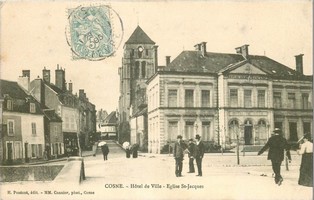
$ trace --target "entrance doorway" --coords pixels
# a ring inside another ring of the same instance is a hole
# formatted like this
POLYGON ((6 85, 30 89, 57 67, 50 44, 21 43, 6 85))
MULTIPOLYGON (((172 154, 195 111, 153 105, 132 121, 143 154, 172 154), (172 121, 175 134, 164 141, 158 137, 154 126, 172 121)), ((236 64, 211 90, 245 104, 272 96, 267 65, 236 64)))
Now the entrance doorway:
POLYGON ((7 154, 8 152, 7 156, 8 155, 7 159, 9 163, 11 163, 13 159, 13 147, 12 143, 7 143, 7 154))
POLYGON ((244 135, 245 145, 252 145, 252 129, 253 131, 252 122, 250 120, 246 120, 245 122, 244 129, 244 135))

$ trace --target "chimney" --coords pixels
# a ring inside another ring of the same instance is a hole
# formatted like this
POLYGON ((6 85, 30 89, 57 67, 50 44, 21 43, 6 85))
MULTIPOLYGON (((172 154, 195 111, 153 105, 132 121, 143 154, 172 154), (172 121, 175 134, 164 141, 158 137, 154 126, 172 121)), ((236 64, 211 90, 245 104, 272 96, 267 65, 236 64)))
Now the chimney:
POLYGON ((22 77, 26 77, 30 78, 30 70, 22 70, 22 77))
MULTIPOLYGON (((154 73, 157 71, 158 65, 158 47, 159 46, 155 45, 153 47, 154 63, 154 73)), ((152 74, 148 75, 150 76, 154 74, 152 74)))
POLYGON ((61 67, 59 70, 59 65, 58 63, 57 68, 55 71, 55 85, 62 90, 63 90, 67 89, 65 87, 65 72, 61 67))
POLYGON ((248 59, 249 53, 248 46, 250 45, 245 44, 247 45, 244 45, 240 47, 234 48, 236 49, 236 53, 239 54, 240 54, 246 59, 248 59))
POLYGON ((70 94, 71 92, 72 94, 73 88, 73 82, 72 84, 71 79, 68 85, 70 94))
POLYGON ((202 42, 201 44, 200 42, 200 50, 203 56, 206 56, 206 42, 202 42))
POLYGON ((296 71, 302 74, 303 74, 303 55, 305 54, 300 54, 295 56, 296 60, 296 71))
POLYGON ((29 91, 30 85, 30 70, 22 70, 22 76, 19 76, 18 79, 18 85, 24 89, 24 90, 29 91))
POLYGON ((50 70, 47 70, 45 66, 44 69, 42 71, 43 75, 42 73, 43 79, 43 81, 49 83, 50 83, 50 70))
POLYGON ((171 56, 166 56, 166 66, 168 66, 169 65, 171 60, 170 61, 171 56))
POLYGON ((79 89, 79 98, 83 98, 84 100, 84 96, 85 92, 84 94, 84 89, 79 89))

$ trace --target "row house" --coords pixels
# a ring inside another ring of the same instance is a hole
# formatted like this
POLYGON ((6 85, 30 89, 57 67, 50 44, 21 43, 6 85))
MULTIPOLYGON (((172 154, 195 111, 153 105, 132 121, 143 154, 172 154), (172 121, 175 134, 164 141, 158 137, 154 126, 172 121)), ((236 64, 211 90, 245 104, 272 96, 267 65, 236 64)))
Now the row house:
POLYGON ((101 126, 101 131, 100 135, 101 139, 117 139, 117 113, 116 111, 112 111, 105 119, 103 122, 103 124, 101 126))
POLYGON ((206 42, 195 45, 195 51, 184 51, 171 62, 168 57, 167 66, 157 72, 147 81, 148 113, 148 151, 154 153, 160 153, 166 145, 175 141, 177 135, 182 135, 185 140, 192 138, 197 134, 201 135, 203 140, 208 144, 217 144, 226 148, 234 146, 238 139, 242 145, 261 145, 266 142, 274 128, 281 128, 286 138, 292 143, 297 141, 305 132, 312 132, 311 128, 313 119, 311 103, 312 99, 312 76, 307 76, 303 74, 302 54, 296 57, 296 71, 265 56, 249 55, 248 44, 237 48, 235 54, 206 52, 206 42))
MULTIPOLYGON (((1 160, 3 164, 11 164, 25 162, 35 159, 43 159, 45 149, 44 126, 44 115, 39 102, 25 91, 17 82, 2 80, 0 80, 0 95, 3 100, 2 109, 2 117, 1 146, 2 146, 1 153, 1 160)), ((25 74, 29 79, 29 74, 25 74)))
POLYGON ((80 139, 79 137, 80 142, 80 146, 84 149, 90 149, 92 146, 95 139, 96 129, 96 112, 95 105, 89 102, 89 100, 86 95, 86 94, 83 89, 80 89, 79 92, 78 100, 79 120, 79 133, 80 139))
MULTIPOLYGON (((46 143, 50 148, 50 153, 57 152, 63 154, 67 153, 71 155, 78 155, 79 151, 78 140, 78 111, 77 107, 78 103, 77 98, 72 94, 71 90, 66 90, 65 74, 65 70, 57 66, 57 69, 55 71, 55 84, 50 83, 50 70, 44 68, 42 72, 43 74, 43 78, 38 77, 29 83, 29 90, 30 94, 34 96, 41 104, 50 109, 53 109, 56 113, 62 120, 62 127, 54 129, 54 135, 62 135, 62 137, 58 137, 54 143, 46 143)), ((49 128, 45 131, 49 132, 51 130, 49 128)), ((72 87, 70 85, 69 89, 72 87)))
POLYGON ((100 133, 101 132, 103 131, 102 125, 104 124, 106 117, 107 119, 108 114, 106 110, 101 109, 99 110, 98 110, 96 118, 96 131, 100 133))

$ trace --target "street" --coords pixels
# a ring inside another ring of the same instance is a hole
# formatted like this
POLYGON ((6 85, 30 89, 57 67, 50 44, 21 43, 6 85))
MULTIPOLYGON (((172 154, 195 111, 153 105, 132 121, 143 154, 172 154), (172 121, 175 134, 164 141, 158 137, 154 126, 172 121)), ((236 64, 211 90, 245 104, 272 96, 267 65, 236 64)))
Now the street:
MULTIPOLYGON (((266 159, 267 152, 264 156, 247 155, 240 157, 244 165, 236 166, 236 156, 225 154, 206 154, 203 160, 203 177, 198 177, 194 174, 187 173, 188 169, 188 161, 186 156, 183 165, 183 177, 176 178, 174 171, 175 162, 171 155, 156 155, 140 153, 138 158, 126 158, 124 151, 117 145, 112 142, 107 142, 110 150, 107 162, 103 160, 101 150, 99 149, 96 157, 90 156, 84 158, 86 178, 79 187, 72 187, 68 185, 56 185, 52 183, 25 183, 6 183, 1 185, 1 193, 10 190, 17 190, 23 186, 23 190, 36 188, 39 193, 38 195, 30 195, 31 199, 52 199, 56 198, 69 199, 157 199, 246 199, 254 200, 259 199, 312 199, 312 188, 300 186, 297 183, 299 172, 299 156, 293 155, 293 162, 289 167, 289 171, 286 171, 283 164, 281 168, 284 181, 281 186, 276 185, 272 177, 272 172, 270 164, 266 159), (41 194, 41 191, 46 191, 47 189, 54 193, 49 196, 41 194)), ((12 195, 5 199, 19 199, 20 195, 12 195)))

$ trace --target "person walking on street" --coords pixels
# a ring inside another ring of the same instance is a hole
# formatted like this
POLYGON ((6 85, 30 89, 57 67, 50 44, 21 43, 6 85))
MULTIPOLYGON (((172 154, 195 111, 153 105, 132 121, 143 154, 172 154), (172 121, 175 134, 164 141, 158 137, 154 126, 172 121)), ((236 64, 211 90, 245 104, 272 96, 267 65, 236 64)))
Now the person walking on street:
POLYGON ((108 160, 109 148, 107 144, 105 144, 101 146, 102 151, 104 159, 104 160, 108 160))
POLYGON ((98 144, 97 140, 93 145, 92 148, 93 152, 93 156, 96 156, 98 144))
POLYGON ((284 159, 284 150, 286 150, 286 156, 288 157, 289 161, 291 161, 290 148, 287 141, 282 135, 281 131, 279 128, 275 128, 273 132, 275 133, 269 138, 269 139, 262 149, 258 152, 258 155, 260 155, 269 148, 268 156, 267 160, 271 160, 272 166, 273 171, 275 175, 275 183, 279 185, 279 186, 282 184, 283 180, 282 175, 281 177, 280 170, 281 164, 284 159))
POLYGON ((195 148, 195 144, 193 140, 194 139, 189 139, 188 153, 189 161, 189 172, 187 173, 195 173, 194 162, 194 153, 196 146, 195 148))
POLYGON ((313 144, 311 141, 311 137, 310 133, 306 133, 308 134, 304 135, 303 140, 304 141, 301 145, 299 150, 296 152, 300 155, 302 155, 302 157, 300 169, 300 173, 298 183, 300 185, 312 187, 313 185, 313 144))
POLYGON ((198 170, 198 172, 197 176, 202 176, 202 160, 205 152, 205 148, 204 144, 201 140, 200 134, 199 136, 198 133, 195 137, 196 141, 196 147, 194 153, 194 158, 195 158, 198 170))
POLYGON ((174 146, 174 150, 173 154, 175 159, 175 173, 177 177, 181 177, 182 175, 182 170, 183 166, 182 161, 183 163, 184 152, 187 147, 187 146, 182 140, 182 136, 180 135, 177 136, 177 141, 174 146))

